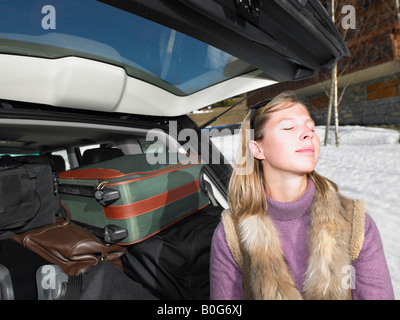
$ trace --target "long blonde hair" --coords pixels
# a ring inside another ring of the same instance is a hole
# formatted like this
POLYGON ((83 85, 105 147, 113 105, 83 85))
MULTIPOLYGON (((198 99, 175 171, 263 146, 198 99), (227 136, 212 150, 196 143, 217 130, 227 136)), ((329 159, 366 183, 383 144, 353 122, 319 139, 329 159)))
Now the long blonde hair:
MULTIPOLYGON (((250 122, 251 112, 248 113, 241 125, 241 142, 238 151, 238 155, 237 159, 242 159, 235 162, 229 185, 228 199, 231 212, 238 217, 245 215, 265 214, 267 207, 264 176, 260 160, 254 158, 250 150, 249 145, 250 140, 261 141, 264 136, 264 127, 266 123, 271 117, 271 113, 291 107, 296 103, 300 103, 308 110, 306 102, 298 97, 294 91, 284 91, 264 106, 256 110, 253 127, 254 131, 250 130, 250 122)), ((314 183, 318 192, 325 198, 328 190, 332 187, 338 192, 338 188, 335 183, 313 171, 307 174, 307 175, 314 183)))

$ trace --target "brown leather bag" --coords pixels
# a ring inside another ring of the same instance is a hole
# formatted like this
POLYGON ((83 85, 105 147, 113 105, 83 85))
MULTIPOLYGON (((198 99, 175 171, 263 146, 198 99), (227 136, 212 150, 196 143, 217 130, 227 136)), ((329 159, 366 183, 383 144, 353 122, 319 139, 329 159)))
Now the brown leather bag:
POLYGON ((99 240, 89 231, 71 222, 70 221, 70 214, 68 209, 63 202, 62 205, 68 215, 66 219, 58 217, 55 224, 49 225, 20 234, 15 235, 13 239, 38 254, 52 263, 59 265, 68 276, 75 276, 80 274, 90 267, 95 265, 101 261, 106 260, 112 263, 122 270, 122 265, 121 256, 126 252, 126 248, 116 244, 108 245, 103 243, 99 240))

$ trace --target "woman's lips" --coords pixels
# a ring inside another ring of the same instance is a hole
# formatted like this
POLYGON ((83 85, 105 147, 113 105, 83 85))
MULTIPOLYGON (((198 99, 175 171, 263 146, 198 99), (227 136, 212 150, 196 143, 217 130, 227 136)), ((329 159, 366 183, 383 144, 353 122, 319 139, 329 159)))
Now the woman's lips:
POLYGON ((305 154, 314 154, 314 148, 312 147, 303 147, 295 151, 298 153, 305 154))

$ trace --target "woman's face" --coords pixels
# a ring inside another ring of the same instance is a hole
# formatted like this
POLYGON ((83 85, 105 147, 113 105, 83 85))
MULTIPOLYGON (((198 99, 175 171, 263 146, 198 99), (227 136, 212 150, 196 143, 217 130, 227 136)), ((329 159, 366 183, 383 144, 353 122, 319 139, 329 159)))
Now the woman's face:
POLYGON ((298 175, 304 175, 313 171, 317 163, 320 147, 320 141, 318 137, 315 133, 315 125, 304 105, 297 103, 291 107, 271 113, 270 118, 264 126, 264 136, 262 140, 257 142, 254 141, 250 143, 250 148, 255 158, 262 160, 263 169, 268 178, 272 178, 272 175, 280 175, 288 173, 298 175))

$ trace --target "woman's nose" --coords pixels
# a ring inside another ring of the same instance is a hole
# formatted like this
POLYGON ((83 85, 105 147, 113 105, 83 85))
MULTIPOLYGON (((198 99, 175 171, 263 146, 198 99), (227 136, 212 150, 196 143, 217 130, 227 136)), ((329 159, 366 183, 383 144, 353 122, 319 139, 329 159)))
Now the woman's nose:
POLYGON ((301 136, 302 140, 311 139, 314 137, 314 133, 313 130, 307 127, 306 127, 304 131, 301 136))

